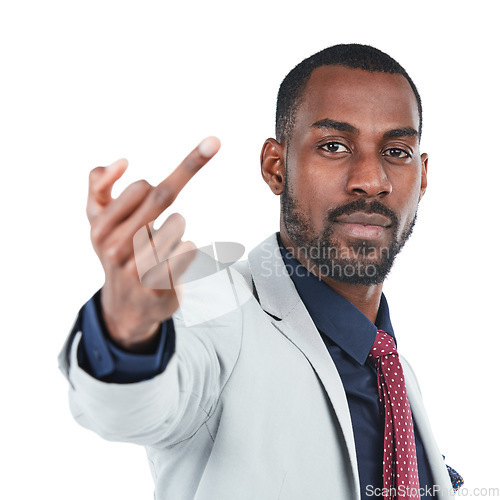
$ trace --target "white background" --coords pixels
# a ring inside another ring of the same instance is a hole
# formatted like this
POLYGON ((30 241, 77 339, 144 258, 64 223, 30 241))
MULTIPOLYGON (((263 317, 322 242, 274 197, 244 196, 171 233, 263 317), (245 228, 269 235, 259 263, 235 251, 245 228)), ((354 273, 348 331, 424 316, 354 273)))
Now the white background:
POLYGON ((79 308, 101 284, 104 277, 90 243, 85 210, 88 170, 125 156, 131 164, 116 190, 141 177, 157 184, 206 135, 218 135, 222 141, 221 153, 195 177, 172 208, 184 214, 188 222, 187 237, 202 245, 214 241, 239 241, 249 249, 278 228, 279 204, 260 177, 259 156, 263 140, 273 135, 275 97, 282 78, 298 61, 327 46, 347 42, 369 43, 389 53, 406 68, 421 91, 424 110, 422 150, 429 153, 429 189, 421 204, 416 230, 385 285, 400 349, 416 370, 434 431, 447 462, 462 473, 468 487, 498 487, 498 336, 499 228, 497 211, 499 182, 498 129, 498 26, 493 2, 305 2, 217 2, 81 1, 3 2, 0 13, 0 133, 2 249, 0 451, 2 459, 1 499, 125 499, 152 498, 153 488, 144 451, 131 445, 108 443, 80 427, 71 419, 66 398, 67 383, 58 371, 56 356, 79 308))

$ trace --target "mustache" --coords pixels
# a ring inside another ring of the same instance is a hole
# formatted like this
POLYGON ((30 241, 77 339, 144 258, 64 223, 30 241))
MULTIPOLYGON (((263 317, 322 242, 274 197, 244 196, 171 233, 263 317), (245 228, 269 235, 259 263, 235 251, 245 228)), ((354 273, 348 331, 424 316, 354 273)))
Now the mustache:
POLYGON ((341 206, 329 210, 326 217, 329 222, 333 224, 340 215, 348 215, 356 212, 375 213, 388 217, 391 221, 391 225, 397 228, 399 225, 399 219, 395 212, 387 207, 377 200, 367 202, 366 199, 361 198, 359 199, 341 206))

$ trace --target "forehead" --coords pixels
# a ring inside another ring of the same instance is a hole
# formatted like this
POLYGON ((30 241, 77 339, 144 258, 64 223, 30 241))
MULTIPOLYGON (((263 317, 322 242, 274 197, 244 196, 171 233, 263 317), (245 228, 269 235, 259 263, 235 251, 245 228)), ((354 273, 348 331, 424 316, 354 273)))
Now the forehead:
POLYGON ((361 131, 384 131, 402 127, 412 127, 418 130, 419 124, 418 105, 414 94, 407 80, 403 75, 378 72, 370 72, 360 69, 354 69, 337 66, 322 66, 314 70, 303 92, 301 102, 296 114, 296 127, 307 127, 319 120, 326 118, 347 122, 353 125, 361 131))

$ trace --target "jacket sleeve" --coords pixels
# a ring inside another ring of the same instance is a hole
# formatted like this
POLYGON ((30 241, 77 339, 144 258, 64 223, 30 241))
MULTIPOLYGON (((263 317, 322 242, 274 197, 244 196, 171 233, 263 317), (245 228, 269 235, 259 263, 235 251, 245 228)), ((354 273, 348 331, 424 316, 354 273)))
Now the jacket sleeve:
POLYGON ((81 314, 77 319, 59 356, 60 368, 70 383, 69 394, 70 409, 77 422, 108 440, 134 443, 146 446, 164 447, 173 445, 192 436, 211 415, 215 409, 221 393, 231 374, 239 355, 242 333, 242 309, 240 305, 242 297, 248 298, 247 283, 233 271, 230 276, 225 269, 217 275, 210 276, 184 287, 182 307, 174 316, 176 336, 176 348, 164 371, 150 379, 128 384, 107 383, 94 378, 81 367, 78 360, 78 349, 82 340, 81 314))
POLYGON ((147 353, 132 353, 124 351, 112 341, 102 315, 99 290, 83 307, 81 315, 81 328, 82 334, 77 356, 79 365, 93 377, 105 382, 124 383, 130 383, 150 379, 164 370, 175 349, 175 330, 172 319, 162 322, 155 343, 147 353))

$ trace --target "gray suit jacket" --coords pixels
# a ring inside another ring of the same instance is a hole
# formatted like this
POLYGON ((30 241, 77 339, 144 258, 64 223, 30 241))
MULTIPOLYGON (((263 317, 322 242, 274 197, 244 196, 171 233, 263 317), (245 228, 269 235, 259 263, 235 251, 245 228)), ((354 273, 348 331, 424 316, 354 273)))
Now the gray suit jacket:
MULTIPOLYGON (((347 400, 340 377, 322 340, 284 267, 276 237, 272 235, 249 254, 248 262, 237 263, 230 272, 223 271, 186 286, 181 309, 174 317, 176 332, 176 351, 164 372, 150 380, 131 384, 104 383, 93 378, 78 366, 76 354, 81 334, 75 327, 60 355, 60 366, 70 382, 69 400, 74 419, 109 440, 137 443, 146 447, 158 500, 293 500, 360 499, 360 492, 354 439, 347 400)), ((409 399, 441 498, 452 496, 450 479, 427 418, 416 379, 409 365, 402 359, 409 399)))

